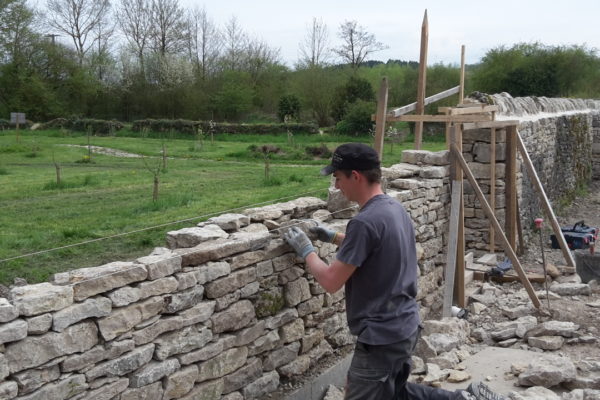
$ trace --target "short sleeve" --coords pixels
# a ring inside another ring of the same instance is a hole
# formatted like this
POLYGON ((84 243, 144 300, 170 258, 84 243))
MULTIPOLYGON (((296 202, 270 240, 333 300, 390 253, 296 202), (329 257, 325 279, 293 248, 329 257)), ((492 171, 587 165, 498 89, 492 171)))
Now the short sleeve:
POLYGON ((355 218, 348 223, 346 231, 346 235, 342 244, 337 253, 336 258, 340 261, 358 267, 362 265, 367 258, 372 248, 373 238, 372 231, 365 222, 355 218))

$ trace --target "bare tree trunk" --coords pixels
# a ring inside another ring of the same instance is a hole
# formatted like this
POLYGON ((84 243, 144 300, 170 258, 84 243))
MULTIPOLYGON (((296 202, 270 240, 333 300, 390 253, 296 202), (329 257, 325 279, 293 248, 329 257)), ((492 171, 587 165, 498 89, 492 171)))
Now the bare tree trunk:
POLYGON ((155 202, 158 200, 159 186, 159 175, 157 174, 154 175, 153 184, 153 202, 155 202))
POLYGON ((55 162, 54 165, 55 165, 56 173, 56 182, 57 186, 60 186, 61 184, 61 168, 59 164, 55 162))
POLYGON ((167 165, 167 151, 166 146, 163 142, 162 147, 162 165, 163 171, 166 171, 167 165))

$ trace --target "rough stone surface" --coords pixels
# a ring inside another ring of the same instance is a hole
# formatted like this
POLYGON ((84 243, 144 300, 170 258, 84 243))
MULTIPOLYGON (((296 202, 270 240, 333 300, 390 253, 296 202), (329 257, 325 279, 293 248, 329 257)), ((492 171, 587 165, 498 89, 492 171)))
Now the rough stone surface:
POLYGON ((563 382, 567 382, 573 380, 576 376, 576 368, 572 361, 568 358, 557 356, 546 356, 533 360, 525 371, 519 375, 518 381, 520 386, 540 386, 548 388, 559 384, 563 382))
POLYGON ((148 272, 148 279, 154 280, 172 275, 181 270, 181 264, 182 260, 180 256, 173 253, 167 250, 161 254, 148 256, 137 259, 137 262, 145 265, 148 272))
POLYGON ((16 397, 18 393, 18 387, 16 382, 12 381, 5 381, 0 383, 0 398, 7 399, 12 399, 16 397))
POLYGON ((235 303, 225 310, 214 314, 211 318, 214 333, 218 333, 241 329, 249 325, 255 317, 255 311, 252 303, 248 300, 242 300, 236 303, 235 303))
POLYGON ((189 289, 179 292, 167 297, 166 300, 167 306, 166 304, 165 312, 170 313, 174 313, 194 306, 198 304, 202 299, 204 291, 204 286, 198 285, 189 289))
POLYGON ((245 399, 262 398, 268 394, 276 390, 279 383, 279 375, 276 371, 272 371, 265 374, 261 377, 246 386, 242 391, 245 399))
POLYGON ((165 380, 165 386, 163 399, 166 400, 182 397, 191 391, 198 377, 198 367, 195 365, 191 365, 176 372, 168 376, 165 380))
POLYGON ((16 287, 11 290, 11 297, 13 304, 17 309, 20 315, 29 316, 33 316, 62 309, 73 303, 74 293, 72 288, 68 286, 59 286, 48 283, 41 283, 39 284, 22 286, 16 287))
POLYGON ((144 299, 152 296, 156 296, 171 293, 177 290, 178 286, 178 281, 173 277, 164 277, 151 281, 141 282, 138 287, 139 289, 139 295, 140 299, 144 299))
POLYGON ((28 331, 28 335, 37 335, 42 334, 46 332, 51 329, 53 318, 52 314, 48 313, 37 316, 33 317, 27 319, 28 331))
POLYGON ((221 238, 227 238, 229 235, 217 225, 212 224, 199 227, 184 228, 176 231, 167 232, 167 246, 172 249, 181 248, 188 248, 193 247, 201 243, 221 238))
POLYGON ((131 286, 126 286, 115 290, 107 294, 107 296, 112 302, 115 307, 123 307, 140 300, 140 292, 138 288, 130 287, 131 286))
POLYGON ((136 370, 149 362, 152 357, 154 350, 154 344, 147 344, 131 351, 118 358, 101 363, 97 365, 85 373, 88 380, 92 380, 104 376, 122 376, 136 370))
POLYGON ((223 392, 223 379, 212 380, 214 381, 205 382, 194 387, 191 392, 187 395, 181 398, 183 400, 220 400, 223 392))
POLYGON ((55 313, 53 319, 52 329, 55 331, 60 332, 67 327, 85 319, 93 317, 104 317, 110 314, 112 309, 111 300, 104 297, 89 298, 83 302, 72 305, 55 313))
POLYGON ((60 333, 50 332, 40 336, 32 336, 6 346, 5 355, 7 359, 11 373, 22 371, 27 368, 36 367, 45 363, 57 357, 85 351, 97 344, 98 340, 98 331, 94 322, 84 322, 69 327, 60 333))
POLYGON ((199 375, 197 381, 200 382, 220 378, 236 370, 245 364, 248 356, 248 347, 241 347, 230 349, 222 353, 211 359, 199 364, 199 375))
POLYGON ((82 301, 89 297, 115 289, 120 288, 131 283, 146 280, 148 273, 144 265, 138 264, 131 262, 114 262, 99 267, 85 268, 69 272, 69 283, 72 284, 75 301, 82 301))
POLYGON ((34 369, 24 371, 13 375, 13 378, 17 383, 21 395, 30 393, 48 383, 57 380, 60 376, 60 369, 58 365, 55 365, 48 368, 34 369))
POLYGON ((164 309, 164 302, 162 298, 157 296, 148 299, 142 302, 118 309, 114 311, 108 316, 98 320, 98 326, 102 335, 105 340, 111 340, 121 334, 129 331, 141 322, 157 315, 164 309))
POLYGON ((262 374, 262 364, 260 358, 254 358, 247 361, 247 364, 240 368, 236 371, 224 377, 224 393, 229 393, 241 389, 251 382, 252 382, 259 378, 262 374))
POLYGON ((17 319, 5 324, 0 326, 0 344, 5 343, 14 342, 22 339, 27 337, 28 331, 28 325, 26 321, 21 319, 17 319))
POLYGON ((8 322, 18 317, 19 316, 19 312, 16 307, 9 302, 6 298, 0 296, 0 323, 8 322))
POLYGON ((113 399, 128 388, 129 384, 129 379, 125 378, 121 378, 114 382, 104 385, 97 389, 89 391, 83 399, 96 400, 109 400, 113 399))
POLYGON ((202 347, 209 343, 213 336, 211 330, 205 327, 198 330, 193 325, 182 330, 164 334, 154 341, 156 345, 155 358, 159 360, 164 360, 169 357, 176 354, 186 353, 202 347))
POLYGON ((145 386, 155 382, 179 370, 180 366, 178 359, 169 359, 161 362, 152 361, 136 371, 130 376, 130 387, 137 388, 145 386))
POLYGON ((124 391, 121 395, 120 400, 162 400, 163 396, 163 391, 161 382, 155 382, 157 383, 140 388, 131 388, 124 391))

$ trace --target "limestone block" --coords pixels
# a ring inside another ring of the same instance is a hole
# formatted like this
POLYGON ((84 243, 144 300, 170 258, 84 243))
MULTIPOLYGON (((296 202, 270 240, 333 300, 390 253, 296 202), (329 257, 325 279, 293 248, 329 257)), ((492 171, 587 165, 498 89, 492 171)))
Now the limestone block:
POLYGON ((562 336, 540 336, 536 337, 529 337, 527 342, 530 346, 542 349, 543 350, 557 350, 561 348, 565 341, 562 336))
POLYGON ((195 306, 183 311, 179 312, 178 314, 182 319, 183 326, 187 326, 196 324, 204 322, 210 318, 213 315, 215 308, 216 301, 203 301, 195 306))
POLYGON ((288 323, 297 319, 299 315, 297 310, 294 308, 287 308, 275 315, 266 319, 266 328, 271 330, 276 329, 288 323))
POLYGON ((5 399, 12 399, 16 397, 18 393, 18 387, 16 382, 12 381, 5 381, 0 383, 0 398, 5 399))
POLYGON ((165 380, 165 386, 163 400, 168 400, 182 397, 191 391, 194 386, 195 382, 198 377, 198 367, 195 365, 191 365, 176 372, 168 376, 165 380))
POLYGON ((211 282, 220 277, 228 275, 231 271, 231 267, 229 263, 225 262, 208 262, 206 265, 200 266, 196 272, 196 277, 199 284, 203 284, 211 282))
POLYGON ((11 304, 6 298, 0 297, 0 323, 8 322, 13 320, 19 316, 19 312, 15 306, 11 304))
POLYGON ((328 318, 324 321, 323 327, 323 331, 326 337, 330 336, 332 335, 343 327, 345 321, 342 321, 340 314, 334 314, 332 317, 328 318))
POLYGON ((0 325, 0 344, 5 343, 14 342, 23 339, 27 337, 28 329, 28 325, 26 321, 22 319, 17 319, 5 324, 0 325))
POLYGON ((85 391, 88 387, 86 380, 84 375, 72 375, 55 383, 46 384, 36 391, 28 395, 19 397, 19 400, 62 400, 70 398, 85 391))
POLYGON ((240 300, 241 296, 241 294, 240 290, 236 290, 235 292, 227 294, 223 296, 216 299, 216 302, 215 311, 221 311, 225 309, 231 305, 232 304, 240 300))
POLYGON ((248 300, 242 300, 236 303, 235 303, 225 310, 215 314, 211 317, 213 333, 217 333, 239 330, 249 325, 255 317, 255 311, 252 303, 248 300))
POLYGON ((55 313, 53 317, 53 322, 52 329, 55 331, 60 332, 67 327, 85 319, 93 317, 104 317, 110 314, 112 309, 111 300, 100 296, 100 297, 88 299, 82 303, 77 303, 55 313))
POLYGON ((17 342, 12 343, 6 346, 5 355, 7 359, 11 373, 19 372, 25 369, 41 365, 57 357, 86 351, 98 343, 98 331, 96 325, 92 322, 83 322, 69 327, 60 333, 50 332, 40 336, 31 336, 17 342))
POLYGON ((112 302, 113 306, 118 307, 122 307, 137 302, 140 298, 140 293, 139 289, 129 286, 125 286, 108 293, 107 296, 112 302))
POLYGON ((398 189, 411 190, 418 189, 420 186, 420 182, 416 179, 403 178, 399 178, 389 182, 390 186, 390 187, 398 189))
POLYGON ((167 304, 165 308, 165 313, 174 313, 186 309, 190 308, 196 305, 202 301, 204 290, 204 286, 198 285, 191 288, 181 292, 176 293, 166 297, 167 304))
POLYGON ((148 279, 153 280, 172 275, 181 270, 181 264, 182 260, 180 256, 169 251, 167 251, 161 254, 147 256, 137 259, 137 262, 145 265, 148 272, 148 279))
POLYGON ((33 335, 43 334, 49 330, 52 325, 52 321, 53 319, 52 314, 48 313, 37 316, 33 317, 27 319, 28 330, 28 334, 33 335))
POLYGON ((572 381, 576 376, 576 368, 572 361, 567 357, 548 355, 532 360, 527 369, 519 375, 518 382, 520 386, 542 386, 548 388, 564 382, 572 381))
POLYGON ((238 230, 243 227, 247 226, 250 222, 250 218, 246 215, 242 214, 226 213, 215 217, 210 218, 205 222, 214 224, 218 226, 222 229, 226 231, 234 231, 238 230))
POLYGON ((180 291, 191 288, 197 284, 196 274, 195 271, 191 271, 187 272, 179 273, 175 275, 178 282, 178 286, 177 290, 180 291))
POLYGON ((417 165, 424 163, 425 157, 431 152, 424 150, 403 150, 401 158, 402 162, 417 165))
POLYGON ((199 375, 197 379, 197 383, 222 377, 229 374, 238 369, 245 364, 248 356, 248 348, 244 346, 244 347, 230 349, 222 353, 211 359, 198 364, 199 370, 199 375))
POLYGON ((251 268, 247 268, 234 272, 227 276, 206 284, 206 297, 213 299, 218 298, 234 291, 256 280, 256 269, 252 267, 251 268))
POLYGON ((19 388, 19 393, 22 395, 30 393, 48 383, 57 380, 60 376, 60 369, 58 365, 54 365, 48 368, 36 369, 32 369, 17 373, 13 375, 13 379, 16 381, 19 388))
POLYGON ((450 171, 448 166, 426 166, 421 169, 420 173, 420 177, 427 179, 438 178, 443 178, 449 176, 450 171))
MULTIPOLYGON (((469 167, 476 179, 490 179, 490 173, 491 173, 489 164, 480 163, 476 162, 469 163, 469 167)), ((495 165, 495 177, 498 179, 503 179, 505 176, 505 164, 500 163, 495 165)))
POLYGON ((297 357, 301 346, 299 342, 294 342, 270 353, 264 358, 263 367, 264 371, 269 371, 273 370, 278 367, 282 366, 291 362, 297 357))
POLYGON ((591 293, 591 288, 588 284, 580 283, 561 283, 555 282, 550 286, 549 290, 561 296, 580 296, 578 295, 589 296, 591 293))
POLYGON ((308 300, 299 304, 297 307, 298 316, 302 317, 306 315, 318 312, 322 310, 323 306, 323 296, 314 296, 308 300))
POLYGON ((111 340, 121 334, 129 331, 141 322, 161 313, 164 307, 164 302, 162 298, 158 296, 147 299, 148 300, 138 303, 122 308, 113 311, 112 314, 97 321, 101 334, 106 341, 111 340))
POLYGON ((216 341, 218 342, 208 344, 201 348, 193 351, 182 354, 177 355, 177 358, 180 362, 180 364, 185 365, 192 364, 200 361, 204 361, 212 358, 224 351, 224 341, 222 340, 216 341))
POLYGON ((440 320, 427 320, 422 322, 423 328, 422 336, 427 336, 436 333, 444 333, 458 338, 462 344, 467 342, 470 334, 470 325, 465 319, 451 318, 444 318, 440 320))
POLYGON ((264 320, 260 320, 252 326, 249 327, 242 330, 236 334, 236 341, 234 345, 238 347, 246 345, 252 342, 264 334, 266 325, 264 320))
POLYGON ((178 359, 169 359, 161 362, 152 361, 136 371, 130 376, 130 386, 136 388, 142 387, 158 381, 164 377, 173 373, 180 369, 180 365, 178 359))
POLYGON ((287 305, 291 307, 295 306, 300 303, 307 300, 311 297, 310 288, 307 279, 302 277, 285 285, 284 292, 284 298, 287 305))
POLYGON ((356 342, 356 337, 351 334, 348 329, 345 328, 338 331, 332 335, 328 337, 328 342, 335 347, 340 347, 348 345, 355 344, 356 342))
POLYGON ((318 344, 324 340, 324 333, 322 329, 311 328, 311 329, 305 331, 305 334, 301 340, 301 353, 303 354, 308 352, 318 344))
POLYGON ((120 357, 112 360, 107 361, 97 365, 85 373, 88 380, 89 381, 105 376, 122 376, 136 370, 150 361, 154 352, 155 344, 148 344, 143 346, 136 348, 120 357))
POLYGON ((161 382, 155 382, 157 383, 140 388, 130 388, 124 391, 121 395, 120 400, 163 400, 163 391, 161 382))
POLYGON ((160 361, 164 360, 173 355, 189 352, 201 348, 211 341, 213 337, 213 334, 209 328, 205 327, 199 330, 192 326, 179 331, 164 334, 154 341, 156 348, 154 358, 160 361))
POLYGON ((194 387, 190 393, 184 397, 181 398, 181 400, 220 400, 223 389, 223 378, 203 383, 194 387))
MULTIPOLYGON (((291 267, 295 264, 296 260, 296 257, 294 253, 290 253, 277 257, 272 260, 273 266, 274 271, 279 272, 280 272, 291 267)), ((290 248, 287 244, 286 247, 287 245, 289 250, 290 248)))
POLYGON ((170 277, 159 278, 155 280, 142 282, 138 285, 139 291, 139 295, 140 299, 144 299, 153 296, 158 296, 164 294, 172 293, 176 291, 178 287, 178 282, 176 278, 170 276, 170 277))
POLYGON ((85 268, 69 272, 69 281, 72 285, 74 293, 74 300, 81 301, 91 296, 125 286, 131 283, 145 280, 148 274, 144 265, 138 264, 131 262, 114 262, 99 267, 85 268))
POLYGON ((7 377, 10 373, 8 363, 3 353, 0 353, 0 381, 7 377))
POLYGON ((278 285, 284 285, 291 281, 293 281, 304 275, 305 271, 304 268, 293 266, 284 270, 278 274, 278 285))
POLYGON ((420 171, 420 167, 416 166, 412 164, 404 163, 400 163, 392 165, 388 168, 382 167, 382 175, 384 176, 389 180, 395 180, 395 179, 411 177, 415 175, 418 175, 420 171))
POLYGON ((260 289, 260 284, 257 280, 246 285, 239 290, 240 298, 244 299, 247 298, 251 297, 257 293, 260 289))
MULTIPOLYGON (((473 152, 475 161, 482 163, 490 163, 491 157, 491 152, 489 143, 476 142, 473 147, 473 152)), ((505 143, 497 143, 495 150, 495 159, 497 162, 506 160, 505 159, 506 146, 505 143)))
POLYGON ((276 371, 272 371, 265 374, 261 377, 246 386, 242 391, 245 399, 264 398, 270 393, 276 390, 279 384, 279 375, 276 371))
POLYGON ((266 351, 272 350, 280 346, 282 342, 277 331, 270 331, 265 335, 258 338, 249 346, 249 355, 252 356, 262 353, 266 351))
POLYGON ((279 335, 281 339, 284 343, 288 343, 296 341, 301 339, 304 335, 304 324, 303 319, 299 318, 279 328, 279 335))
POLYGON ((259 378, 262 374, 262 361, 258 358, 255 358, 248 360, 247 364, 236 371, 224 377, 224 388, 223 393, 229 393, 242 388, 259 378))
POLYGON ((202 264, 209 261, 214 261, 222 259, 231 255, 248 251, 255 251, 264 247, 270 239, 270 234, 266 232, 261 232, 257 233, 244 233, 237 236, 233 239, 218 239, 202 243, 194 247, 187 249, 177 249, 176 253, 182 255, 182 266, 202 264))
POLYGON ((569 321, 553 321, 544 322, 538 325, 534 328, 528 331, 527 332, 526 337, 549 336, 561 336, 567 338, 573 337, 577 334, 575 332, 579 329, 579 325, 573 323, 569 321))
POLYGON ((301 355, 287 365, 278 368, 277 371, 282 375, 288 378, 300 375, 307 371, 310 367, 311 361, 309 355, 301 355))
POLYGON ((10 295, 13 303, 20 315, 28 316, 32 316, 62 309, 73 303, 73 288, 66 286, 59 286, 48 283, 42 283, 38 284, 14 287, 11 291, 10 295))
POLYGON ((435 152, 430 152, 426 154, 423 159, 424 164, 431 165, 438 165, 436 166, 448 165, 450 162, 450 151, 446 150, 435 152))
POLYGON ((252 222, 260 222, 266 220, 275 220, 279 218, 283 215, 283 211, 276 205, 268 205, 262 207, 250 208, 243 211, 243 213, 249 217, 252 222))
POLYGON ((103 400, 111 400, 117 397, 119 394, 124 392, 128 388, 129 384, 129 379, 123 378, 115 381, 102 386, 99 388, 94 390, 88 391, 87 395, 84 399, 103 400))
POLYGON ((333 214, 337 218, 351 218, 356 214, 357 210, 357 206, 355 202, 348 201, 345 197, 340 190, 330 187, 328 191, 327 210, 333 214))
POLYGON ((194 227, 179 229, 181 230, 167 232, 167 245, 170 249, 185 248, 193 247, 201 243, 217 239, 222 239, 226 238, 230 235, 217 225, 206 225, 202 227, 194 227))
POLYGON ((166 317, 160 319, 151 325, 142 329, 137 330, 133 332, 132 337, 136 346, 139 346, 150 342, 163 333, 183 328, 183 320, 179 315, 174 317, 166 317))
POLYGON ((125 341, 112 342, 103 346, 97 346, 81 354, 75 354, 67 357, 61 364, 61 372, 69 372, 84 369, 106 359, 113 359, 126 352, 133 350, 135 346, 133 340, 123 340, 125 341))

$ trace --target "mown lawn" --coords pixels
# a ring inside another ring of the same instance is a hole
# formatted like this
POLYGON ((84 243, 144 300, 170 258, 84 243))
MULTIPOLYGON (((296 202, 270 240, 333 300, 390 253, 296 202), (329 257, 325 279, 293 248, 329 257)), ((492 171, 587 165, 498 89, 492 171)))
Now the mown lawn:
MULTIPOLYGON (((32 283, 48 280, 55 272, 98 265, 112 261, 132 259, 147 254, 154 246, 164 246, 166 232, 193 225, 212 216, 227 212, 239 212, 248 207, 287 200, 304 195, 326 198, 329 178, 318 175, 319 168, 328 160, 307 153, 306 147, 334 149, 338 144, 359 138, 322 135, 269 136, 263 135, 224 135, 191 139, 182 135, 166 135, 152 134, 142 138, 129 131, 119 132, 116 137, 88 137, 84 134, 62 131, 21 131, 18 141, 14 131, 0 131, 0 283, 9 284, 18 276, 32 283), (73 147, 68 145, 86 146, 88 142, 92 145, 143 155, 143 158, 127 158, 93 153, 89 160, 87 147, 73 147), (263 145, 277 146, 281 152, 269 155, 269 178, 265 177, 265 156, 260 150, 263 145), (153 174, 152 170, 159 170, 159 198, 155 203, 152 198, 153 174), (79 243, 89 241, 89 243, 6 261, 2 260, 79 243), (60 165, 61 184, 57 185, 55 165, 60 165), (168 157, 165 170, 161 153, 164 145, 168 157)), ((390 165, 399 161, 402 148, 412 148, 412 142, 385 147, 383 164, 390 165)), ((445 144, 439 139, 423 144, 426 149, 441 150, 445 144)))

